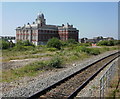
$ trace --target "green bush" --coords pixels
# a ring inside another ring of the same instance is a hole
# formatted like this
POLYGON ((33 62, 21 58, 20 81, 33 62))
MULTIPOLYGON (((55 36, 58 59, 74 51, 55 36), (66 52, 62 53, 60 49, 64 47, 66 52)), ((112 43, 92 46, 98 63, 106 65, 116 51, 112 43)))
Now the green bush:
POLYGON ((115 41, 112 40, 108 41, 108 46, 114 46, 114 42, 115 41))
POLYGON ((50 48, 52 47, 60 50, 62 45, 62 44, 59 39, 55 38, 51 38, 53 39, 49 39, 49 41, 47 43, 47 47, 51 47, 50 48))
POLYGON ((120 40, 115 40, 114 43, 114 45, 120 45, 120 40))
POLYGON ((28 41, 30 40, 21 41, 22 40, 18 41, 17 40, 16 46, 36 46, 32 43, 28 41))
POLYGON ((84 52, 91 55, 96 55, 100 54, 100 50, 97 48, 87 48, 84 46, 80 46, 82 47, 78 46, 74 49, 78 52, 84 52))
POLYGON ((90 48, 89 54, 93 55, 97 55, 100 54, 100 50, 98 49, 92 48, 91 50, 90 48))
POLYGON ((111 40, 109 41, 101 41, 96 44, 99 46, 110 46, 119 45, 120 43, 120 41, 118 40, 111 40))
POLYGON ((15 46, 22 46, 23 44, 24 43, 20 40, 18 41, 17 42, 15 46))
POLYGON ((72 44, 76 44, 78 43, 74 40, 76 39, 69 39, 68 38, 67 43, 72 44))
POLYGON ((75 46, 73 50, 77 52, 85 52, 86 48, 85 46, 76 46, 76 48, 75 46))
POLYGON ((64 46, 68 46, 68 43, 65 41, 60 41, 63 47, 64 46))
POLYGON ((30 40, 25 40, 27 41, 23 41, 23 45, 26 46, 36 46, 32 43, 28 41, 30 40))
POLYGON ((88 48, 87 48, 83 46, 79 46, 75 48, 77 50, 75 51, 82 52, 87 52, 88 48))
POLYGON ((108 41, 101 41, 96 44, 99 46, 108 46, 108 41))
POLYGON ((61 67, 62 62, 61 58, 60 58, 57 56, 55 57, 49 61, 48 66, 51 67, 57 68, 61 68, 62 66, 61 67))
POLYGON ((20 51, 33 50, 34 50, 35 45, 30 42, 27 40, 25 41, 17 41, 17 42, 14 48, 13 49, 13 50, 20 51))

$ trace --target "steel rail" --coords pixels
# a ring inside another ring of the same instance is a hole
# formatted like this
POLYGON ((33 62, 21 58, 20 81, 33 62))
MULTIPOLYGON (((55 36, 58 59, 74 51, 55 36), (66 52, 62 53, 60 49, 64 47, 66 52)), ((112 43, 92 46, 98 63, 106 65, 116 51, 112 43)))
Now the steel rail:
POLYGON ((119 54, 118 56, 117 56, 105 64, 96 72, 91 76, 82 84, 72 93, 66 98, 69 99, 73 99, 78 93, 79 92, 92 80, 97 76, 97 74, 101 72, 101 70, 102 70, 109 64, 114 60, 120 56, 119 54))
MULTIPOLYGON (((98 62, 99 62, 104 59, 111 56, 116 54, 119 53, 120 53, 120 51, 116 52, 112 54, 106 56, 90 64, 76 72, 70 75, 65 78, 64 78, 61 80, 60 80, 57 82, 51 85, 39 92, 37 92, 33 95, 30 96, 26 99, 32 99, 37 98, 44 94, 48 91, 54 88, 58 85, 59 85, 72 77, 77 74, 85 70, 98 62)), ((68 97, 69 99, 73 97, 78 91, 77 89, 76 91, 75 91, 69 96, 68 97)), ((85 87, 86 83, 84 83, 83 85, 82 83, 82 87, 84 85, 85 87)))

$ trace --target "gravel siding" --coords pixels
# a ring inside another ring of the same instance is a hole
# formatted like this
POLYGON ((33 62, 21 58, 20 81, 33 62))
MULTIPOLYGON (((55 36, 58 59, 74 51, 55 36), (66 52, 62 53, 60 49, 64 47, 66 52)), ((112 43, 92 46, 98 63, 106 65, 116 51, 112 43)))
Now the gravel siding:
POLYGON ((43 79, 39 79, 39 77, 36 81, 32 81, 29 85, 28 83, 27 87, 16 88, 16 89, 9 91, 5 93, 3 93, 3 97, 28 97, 40 91, 49 86, 62 79, 81 69, 94 62, 101 58, 113 53, 117 52, 117 49, 116 51, 112 51, 106 52, 100 55, 90 58, 86 60, 81 63, 76 64, 76 65, 71 68, 68 68, 64 70, 54 74, 54 75, 47 76, 47 77, 43 79))

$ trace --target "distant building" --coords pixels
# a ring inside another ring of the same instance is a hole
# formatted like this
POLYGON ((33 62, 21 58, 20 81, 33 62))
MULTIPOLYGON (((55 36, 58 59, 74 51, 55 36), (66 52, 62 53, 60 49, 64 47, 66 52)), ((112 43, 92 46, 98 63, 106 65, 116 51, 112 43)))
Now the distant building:
POLYGON ((112 37, 106 37, 108 38, 103 38, 103 40, 108 40, 106 41, 113 40, 115 39, 112 37))
POLYGON ((79 42, 82 43, 86 43, 86 42, 88 38, 81 38, 79 42))
POLYGON ((96 39, 87 39, 86 43, 96 43, 97 42, 96 39))
POLYGON ((28 22, 28 24, 21 27, 17 27, 16 30, 16 41, 21 40, 29 40, 29 41, 34 43, 35 45, 46 44, 48 40, 54 37, 55 37, 63 41, 65 41, 69 39, 75 39, 78 43, 78 35, 79 31, 75 28, 74 29, 73 25, 69 25, 67 22, 67 25, 62 24, 62 26, 51 25, 47 25, 46 22, 46 18, 45 20, 44 15, 42 12, 41 14, 39 13, 34 23, 33 21, 33 24, 29 24, 28 22))
POLYGON ((16 43, 16 42, 15 38, 16 40, 15 36, 0 36, 0 40, 1 39, 5 40, 9 42, 16 43))
POLYGON ((83 38, 80 39, 80 43, 96 43, 100 41, 104 41, 107 40, 105 41, 114 40, 114 38, 113 37, 109 37, 105 38, 101 36, 97 36, 99 37, 93 37, 93 39, 83 38))
POLYGON ((12 40, 15 40, 15 36, 0 36, 0 39, 12 40))

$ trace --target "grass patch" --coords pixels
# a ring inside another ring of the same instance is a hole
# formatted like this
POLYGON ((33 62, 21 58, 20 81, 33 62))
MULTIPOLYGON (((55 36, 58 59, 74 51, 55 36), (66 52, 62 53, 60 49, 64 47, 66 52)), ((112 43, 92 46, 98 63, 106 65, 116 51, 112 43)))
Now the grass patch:
POLYGON ((39 53, 45 53, 46 52, 46 48, 44 47, 39 47, 39 46, 35 48, 31 47, 26 47, 30 49, 28 50, 23 50, 25 51, 21 50, 20 51, 14 50, 14 48, 12 49, 2 50, 2 56, 6 58, 7 57, 19 56, 30 55, 36 54, 39 53))
MULTIPOLYGON (((48 56, 54 56, 55 53, 59 54, 58 53, 60 54, 58 55, 62 54, 66 56, 70 55, 70 53, 73 53, 73 55, 75 51, 77 54, 78 54, 83 52, 90 55, 97 55, 106 51, 114 50, 118 49, 118 46, 104 47, 104 46, 100 48, 88 48, 84 46, 75 45, 73 46, 68 46, 67 48, 63 48, 58 52, 59 51, 55 48, 46 48, 45 46, 41 47, 43 46, 38 46, 35 48, 30 49, 26 51, 18 51, 10 49, 8 50, 2 50, 2 53, 3 61, 7 61, 11 60, 20 59, 35 58, 38 58, 42 56, 40 55, 38 55, 38 56, 34 54, 39 54, 48 53, 47 57, 48 56)), ((76 56, 70 56, 73 57, 73 61, 75 57, 77 58, 76 56)), ((44 57, 47 55, 41 55, 44 57)))
POLYGON ((39 72, 40 72, 51 69, 56 68, 62 68, 61 63, 62 65, 62 61, 59 57, 55 57, 50 60, 48 61, 37 61, 29 64, 23 67, 19 68, 13 70, 13 69, 5 71, 3 71, 2 78, 2 82, 8 82, 18 79, 22 77, 29 76, 34 76, 39 74, 39 72))
POLYGON ((49 57, 53 58, 51 60, 41 61, 37 61, 29 64, 23 67, 12 70, 9 70, 3 71, 2 77, 3 75, 3 82, 9 82, 13 80, 18 79, 22 77, 29 76, 34 76, 38 74, 43 71, 52 69, 57 68, 62 68, 63 63, 65 64, 72 63, 74 61, 78 60, 82 60, 89 57, 93 55, 97 55, 104 52, 111 50, 114 50, 118 48, 117 46, 115 47, 109 47, 93 48, 89 48, 77 45, 73 45, 75 46, 70 46, 67 48, 63 48, 60 50, 55 49, 57 48, 48 48, 39 46, 34 49, 26 51, 22 51, 8 50, 3 50, 3 54, 4 60, 10 60, 19 59, 36 58, 45 57, 49 57), (42 55, 39 55, 40 54, 42 55))
POLYGON ((53 52, 53 51, 57 51, 57 49, 55 48, 47 48, 47 50, 53 52))
MULTIPOLYGON (((47 57, 55 56, 54 55, 54 53, 46 52, 45 54, 43 53, 39 53, 35 55, 35 52, 33 56, 33 54, 29 54, 25 53, 24 54, 23 56, 19 55, 21 56, 17 55, 12 55, 7 57, 2 60, 4 62, 11 60, 22 59, 36 58, 47 57)), ((21 54, 23 54, 22 52, 21 54)), ((18 51, 18 53, 19 53, 19 52, 18 51)), ((31 53, 31 52, 30 51, 30 53, 31 53)), ((9 52, 9 54, 10 54, 10 53, 9 52)))
POLYGON ((20 78, 26 76, 35 76, 39 71, 40 73, 40 69, 42 72, 42 68, 43 68, 45 64, 42 62, 34 62, 36 63, 32 63, 20 68, 12 70, 11 68, 11 70, 3 71, 2 77, 2 81, 5 82, 9 82, 20 78))

